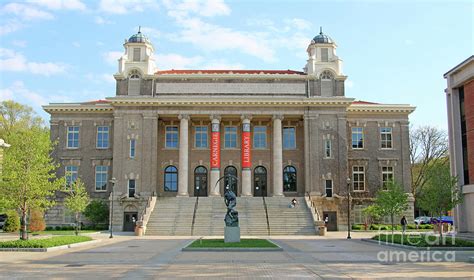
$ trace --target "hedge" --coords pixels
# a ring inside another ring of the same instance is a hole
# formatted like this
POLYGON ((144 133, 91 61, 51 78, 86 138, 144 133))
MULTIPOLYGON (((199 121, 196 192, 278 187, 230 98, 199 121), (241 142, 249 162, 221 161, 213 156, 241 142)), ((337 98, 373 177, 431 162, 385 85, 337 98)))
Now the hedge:
POLYGON ((58 246, 71 244, 83 242, 92 240, 92 237, 82 236, 59 236, 55 237, 41 239, 19 240, 0 242, 0 248, 46 248, 58 246))

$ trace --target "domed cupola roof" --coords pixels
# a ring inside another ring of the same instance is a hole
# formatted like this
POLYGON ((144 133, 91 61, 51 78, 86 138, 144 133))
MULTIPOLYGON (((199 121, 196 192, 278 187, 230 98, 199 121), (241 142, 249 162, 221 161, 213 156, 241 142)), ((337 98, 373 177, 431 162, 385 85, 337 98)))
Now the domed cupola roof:
POLYGON ((141 27, 139 27, 138 33, 131 36, 128 40, 129 43, 151 43, 148 38, 147 36, 146 36, 140 31, 141 27))
POLYGON ((320 27, 320 31, 319 35, 315 36, 312 41, 313 42, 317 44, 321 43, 326 44, 330 44, 334 43, 332 39, 328 36, 323 33, 322 31, 322 27, 320 27))

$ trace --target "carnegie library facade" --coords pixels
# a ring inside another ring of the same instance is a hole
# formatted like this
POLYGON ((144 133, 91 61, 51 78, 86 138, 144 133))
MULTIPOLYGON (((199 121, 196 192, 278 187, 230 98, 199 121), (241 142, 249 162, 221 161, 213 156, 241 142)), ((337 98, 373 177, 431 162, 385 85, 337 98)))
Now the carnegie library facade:
MULTIPOLYGON (((361 210, 373 199, 375 192, 392 179, 403 185, 408 194, 410 189, 409 134, 409 115, 415 107, 399 104, 383 104, 359 101, 345 95, 345 82, 347 78, 342 71, 342 61, 336 54, 336 43, 321 31, 310 43, 307 49, 308 58, 303 71, 281 70, 156 70, 153 45, 145 35, 139 32, 124 42, 125 51, 118 63, 118 71, 114 76, 116 80, 116 95, 102 100, 79 103, 53 103, 43 107, 51 116, 51 138, 58 143, 54 155, 61 166, 57 171, 59 176, 66 176, 68 184, 79 177, 84 181, 92 197, 114 202, 114 229, 121 230, 130 218, 126 213, 136 213, 134 217, 140 221, 154 197, 222 197, 226 188, 230 188, 240 197, 288 197, 288 202, 294 197, 310 197, 318 213, 329 213, 339 229, 347 228, 347 190, 352 195, 352 223, 363 223, 361 210), (239 179, 228 179, 217 181, 227 173, 239 179)), ((68 216, 60 204, 47 213, 47 219, 52 224, 68 223, 68 216)), ((409 221, 413 219, 413 200, 407 212, 409 221)))

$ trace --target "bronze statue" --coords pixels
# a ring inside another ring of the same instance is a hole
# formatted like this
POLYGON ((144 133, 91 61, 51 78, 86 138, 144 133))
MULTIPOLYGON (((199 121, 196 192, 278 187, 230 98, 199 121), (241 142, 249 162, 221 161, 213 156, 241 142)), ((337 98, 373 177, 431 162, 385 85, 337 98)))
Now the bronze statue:
POLYGON ((226 224, 227 227, 238 227, 239 225, 238 211, 234 209, 236 206, 236 196, 234 192, 229 189, 226 189, 224 196, 225 200, 225 203, 227 207, 227 212, 224 220, 226 224))

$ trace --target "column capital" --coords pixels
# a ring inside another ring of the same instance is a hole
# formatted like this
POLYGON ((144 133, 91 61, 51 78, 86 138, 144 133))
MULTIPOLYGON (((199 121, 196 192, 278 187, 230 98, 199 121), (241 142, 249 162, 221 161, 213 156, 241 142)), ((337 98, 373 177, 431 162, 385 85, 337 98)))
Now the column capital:
POLYGON ((281 114, 275 114, 272 116, 272 120, 277 120, 275 119, 282 120, 284 119, 284 116, 281 114))
POLYGON ((210 119, 212 122, 213 123, 219 123, 221 120, 221 115, 213 114, 211 116, 210 114, 210 119))
POLYGON ((179 114, 178 117, 179 120, 186 119, 184 120, 189 120, 190 118, 189 114, 179 114))
POLYGON ((241 119, 245 124, 245 122, 250 123, 251 119, 252 119, 252 115, 247 114, 243 114, 241 115, 241 119))

